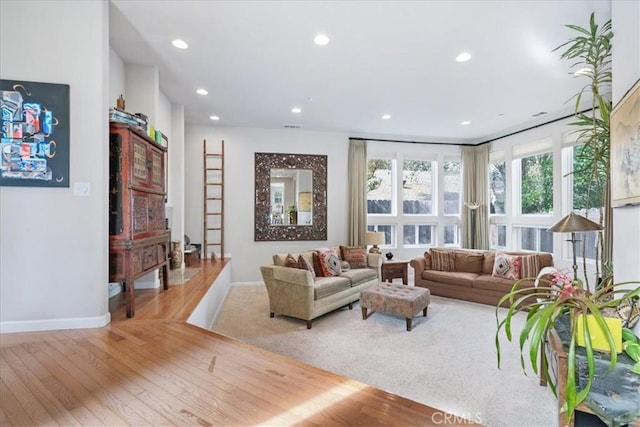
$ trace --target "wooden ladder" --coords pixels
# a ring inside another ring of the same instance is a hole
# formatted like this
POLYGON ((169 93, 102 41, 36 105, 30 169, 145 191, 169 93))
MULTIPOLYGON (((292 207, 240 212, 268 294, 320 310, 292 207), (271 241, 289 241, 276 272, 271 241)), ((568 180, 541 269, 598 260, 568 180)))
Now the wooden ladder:
POLYGON ((203 256, 206 261, 210 255, 212 262, 217 260, 216 251, 209 251, 209 247, 219 247, 220 260, 224 258, 224 140, 221 141, 217 152, 208 152, 207 142, 205 138, 203 142, 203 256))

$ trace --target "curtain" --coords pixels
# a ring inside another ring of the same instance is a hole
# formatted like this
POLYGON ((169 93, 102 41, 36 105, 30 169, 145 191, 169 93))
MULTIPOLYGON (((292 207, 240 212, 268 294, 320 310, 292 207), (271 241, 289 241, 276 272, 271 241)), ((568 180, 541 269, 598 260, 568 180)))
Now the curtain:
POLYGON ((349 198, 348 213, 348 245, 365 245, 365 238, 367 222, 366 193, 367 163, 366 140, 349 139, 349 144, 348 167, 348 194, 349 198))
POLYGON ((488 186, 489 148, 486 144, 478 147, 463 147, 461 152, 463 173, 463 187, 462 191, 464 204, 461 215, 462 237, 461 246, 464 248, 489 249, 488 201, 489 199, 488 186), (479 207, 473 211, 470 207, 472 203, 478 203, 479 207))

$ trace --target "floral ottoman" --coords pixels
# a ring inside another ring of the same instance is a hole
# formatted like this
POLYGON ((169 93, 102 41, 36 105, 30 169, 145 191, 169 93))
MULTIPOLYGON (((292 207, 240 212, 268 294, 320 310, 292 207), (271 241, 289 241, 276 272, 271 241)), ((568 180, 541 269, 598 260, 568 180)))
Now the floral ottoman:
POLYGON ((412 319, 418 312, 423 311, 423 316, 427 317, 427 309, 430 302, 430 293, 429 289, 418 287, 411 287, 399 284, 389 283, 380 283, 369 288, 360 294, 360 304, 362 312, 363 320, 367 320, 367 310, 369 309, 405 317, 407 331, 411 331, 412 327, 412 319))

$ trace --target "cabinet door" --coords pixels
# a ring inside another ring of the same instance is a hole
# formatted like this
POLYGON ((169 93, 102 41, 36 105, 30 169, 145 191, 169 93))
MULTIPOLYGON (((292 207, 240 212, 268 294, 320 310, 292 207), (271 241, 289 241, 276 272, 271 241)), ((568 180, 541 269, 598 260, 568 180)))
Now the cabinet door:
POLYGON ((131 202, 132 203, 131 216, 131 222, 133 239, 140 238, 158 234, 158 232, 164 232, 165 228, 165 216, 164 195, 149 193, 143 191, 133 190, 131 202))
POLYGON ((150 178, 150 174, 151 164, 148 153, 148 143, 143 140, 131 132, 131 171, 131 181, 132 185, 145 188, 149 188, 150 178))
POLYGON ((161 192, 165 192, 165 177, 164 152, 149 144, 149 157, 151 166, 150 175, 150 186, 153 190, 161 192))

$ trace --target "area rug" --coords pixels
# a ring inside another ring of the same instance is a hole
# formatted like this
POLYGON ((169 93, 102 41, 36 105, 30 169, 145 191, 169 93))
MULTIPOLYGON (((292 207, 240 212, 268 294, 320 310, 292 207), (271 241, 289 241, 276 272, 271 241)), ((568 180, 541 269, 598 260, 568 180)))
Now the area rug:
POLYGON ((194 267, 190 268, 169 270, 169 285, 181 285, 186 283, 202 269, 199 267, 194 267))
MULTIPOLYGON (((426 317, 420 314, 414 318, 412 331, 406 331, 405 319, 382 313, 374 313, 364 321, 357 302, 352 310, 344 308, 315 319, 311 330, 307 330, 305 321, 279 316, 269 318, 268 298, 263 284, 235 284, 231 289, 212 328, 214 331, 425 404, 491 426, 557 426, 557 402, 549 388, 539 386, 538 379, 529 366, 525 375, 520 365, 518 345, 503 339, 501 370, 497 366, 495 343, 495 307, 433 296, 426 317)), ((515 322, 514 330, 519 331, 522 317, 515 322)))

